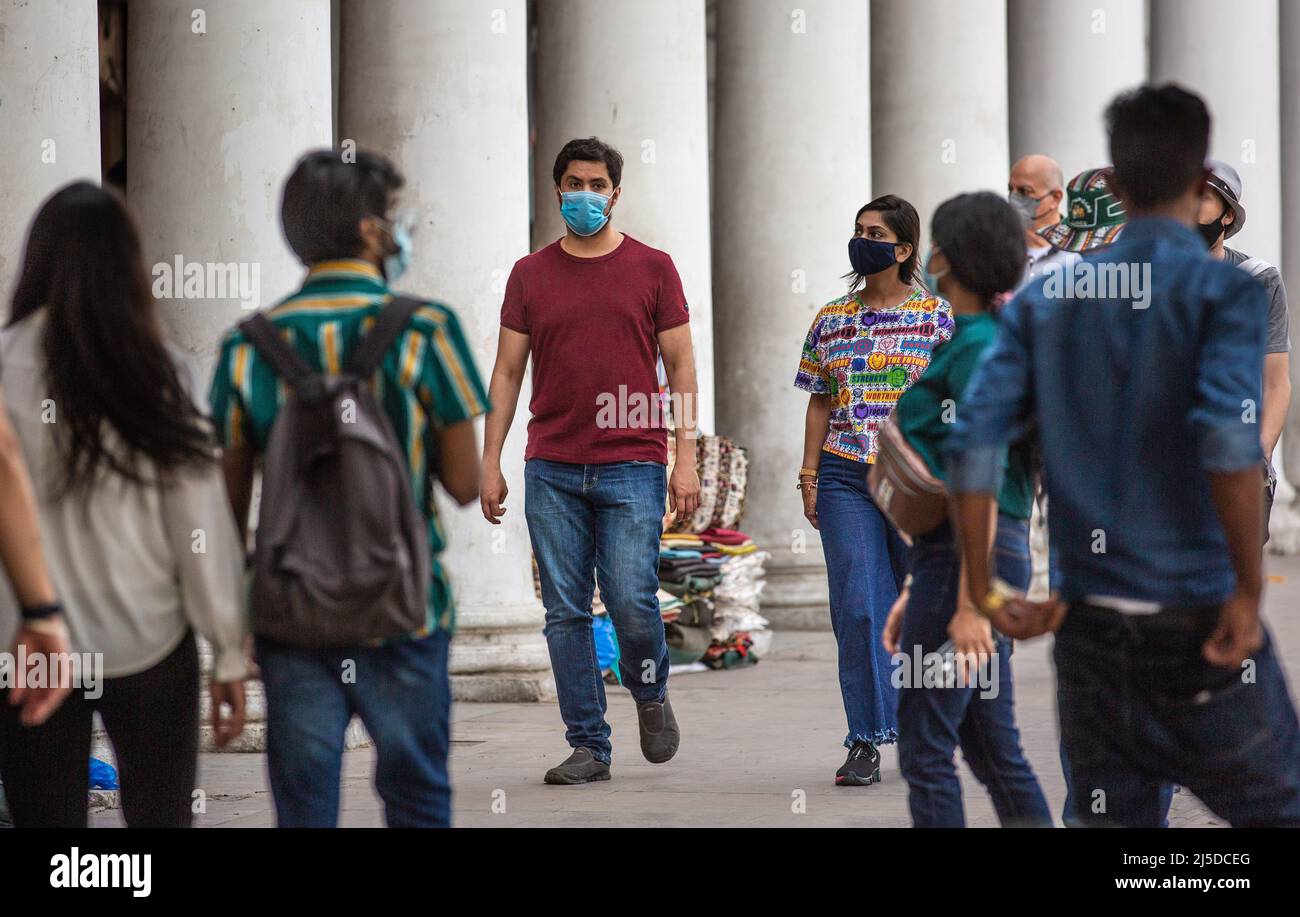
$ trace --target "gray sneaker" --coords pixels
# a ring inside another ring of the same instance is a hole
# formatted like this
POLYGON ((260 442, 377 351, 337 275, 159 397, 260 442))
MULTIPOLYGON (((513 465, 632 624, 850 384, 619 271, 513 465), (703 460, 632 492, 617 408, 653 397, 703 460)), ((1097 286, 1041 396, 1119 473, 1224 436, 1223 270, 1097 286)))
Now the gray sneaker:
POLYGON ((570 785, 610 780, 610 766, 596 759, 589 748, 581 747, 574 750, 566 761, 547 771, 544 778, 545 784, 560 785, 570 785))
POLYGON ((665 696, 663 703, 650 702, 637 705, 641 750, 646 760, 652 763, 664 763, 673 758, 677 751, 680 740, 680 732, 668 698, 665 696))

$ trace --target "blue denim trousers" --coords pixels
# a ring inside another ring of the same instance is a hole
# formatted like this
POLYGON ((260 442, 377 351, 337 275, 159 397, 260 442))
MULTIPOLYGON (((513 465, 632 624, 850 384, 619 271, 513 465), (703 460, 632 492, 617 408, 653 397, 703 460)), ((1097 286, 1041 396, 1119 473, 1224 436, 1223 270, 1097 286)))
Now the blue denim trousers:
POLYGON ((610 728, 605 720, 606 696, 596 655, 591 605, 596 584, 613 624, 619 647, 621 680, 638 703, 662 701, 668 692, 669 656, 657 597, 659 544, 666 499, 666 467, 660 463, 638 461, 597 464, 573 464, 533 458, 525 464, 525 515, 539 571, 546 622, 545 630, 567 742, 574 748, 586 747, 603 763, 611 760, 610 728))
POLYGON ((360 646, 331 649, 302 649, 258 637, 256 647, 267 702, 267 750, 270 783, 279 827, 335 827, 338 820, 341 767, 346 729, 354 713, 359 716, 376 747, 375 787, 385 806, 385 817, 388 827, 449 827, 451 790, 447 771, 450 693, 447 662, 450 637, 444 630, 423 638, 396 640, 380 646, 360 646))
POLYGON ((1073 814, 1086 826, 1160 827, 1167 811, 1167 784, 1184 785, 1220 817, 1236 826, 1300 826, 1300 728, 1270 636, 1244 669, 1215 667, 1202 658, 1202 646, 1217 623, 1219 608, 1166 610, 1152 615, 1130 615, 1075 602, 1058 633, 1053 653, 1058 671, 1058 701, 1062 735, 1076 801, 1073 814))
POLYGON ((886 745, 897 740, 897 692, 891 683, 891 661, 882 644, 884 624, 907 573, 907 546, 870 498, 865 481, 869 465, 822 452, 820 464, 816 504, 819 527, 827 569, 832 628, 838 645, 839 680, 848 726, 845 747, 860 739, 886 745))
MULTIPOLYGON (((1066 792, 1061 816, 1064 827, 1075 828, 1086 826, 1083 819, 1075 810, 1076 794, 1067 751, 1062 737, 1058 737, 1059 755, 1066 792)), ((1060 589, 1061 575, 1059 561, 1059 551, 1051 544, 1049 527, 1049 559, 1048 570, 1050 591, 1055 593, 1060 589)), ((1168 828, 1168 815, 1172 804, 1175 788, 1173 784, 1161 784, 1160 795, 1161 827, 1168 828)))
MULTIPOLYGON (((985 669, 979 683, 966 686, 926 686, 914 664, 899 694, 899 757, 901 771, 909 787, 909 805, 914 827, 965 827, 961 788, 953 757, 958 746, 973 773, 988 790, 1002 826, 1051 827, 1052 818, 1040 786, 1023 752, 1014 713, 1011 639, 995 632, 996 660, 985 669)), ((915 540, 911 556, 912 584, 900 640, 900 653, 914 661, 937 651, 950 640, 946 629, 956 609, 960 574, 960 559, 950 523, 945 522, 938 529, 915 540)), ((993 557, 997 576, 1018 589, 1027 589, 1031 574, 1028 522, 999 514, 993 557)))

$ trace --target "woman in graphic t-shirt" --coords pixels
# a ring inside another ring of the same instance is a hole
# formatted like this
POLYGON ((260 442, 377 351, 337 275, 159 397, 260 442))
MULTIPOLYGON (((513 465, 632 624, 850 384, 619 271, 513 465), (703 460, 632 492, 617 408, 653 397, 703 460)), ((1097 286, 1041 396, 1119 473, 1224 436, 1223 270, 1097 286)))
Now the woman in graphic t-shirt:
POLYGON ((848 723, 847 760, 835 775, 837 785, 865 786, 879 781, 879 746, 897 740, 897 702, 889 658, 881 643, 884 624, 906 574, 906 546, 872 501, 866 486, 867 466, 875 460, 877 434, 900 396, 928 366, 934 345, 951 337, 953 324, 948 304, 915 283, 920 223, 915 207, 899 197, 885 194, 858 210, 848 247, 851 267, 849 293, 821 308, 805 340, 795 386, 811 393, 806 414, 803 462, 797 481, 806 518, 820 531, 828 574, 831 618, 838 645, 840 685, 848 723))

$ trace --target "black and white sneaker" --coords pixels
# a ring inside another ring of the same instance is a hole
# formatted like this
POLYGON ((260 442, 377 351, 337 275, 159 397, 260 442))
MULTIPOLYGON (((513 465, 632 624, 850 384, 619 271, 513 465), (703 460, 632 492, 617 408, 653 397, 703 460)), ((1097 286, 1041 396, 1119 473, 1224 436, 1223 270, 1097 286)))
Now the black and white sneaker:
POLYGON ((576 748, 567 760, 547 771, 544 778, 545 784, 560 785, 571 785, 610 780, 610 766, 596 759, 588 747, 576 748))
POLYGON ((868 786, 880 781, 880 754, 873 744, 863 741, 856 741, 850 749, 845 764, 836 772, 835 783, 840 786, 868 786))

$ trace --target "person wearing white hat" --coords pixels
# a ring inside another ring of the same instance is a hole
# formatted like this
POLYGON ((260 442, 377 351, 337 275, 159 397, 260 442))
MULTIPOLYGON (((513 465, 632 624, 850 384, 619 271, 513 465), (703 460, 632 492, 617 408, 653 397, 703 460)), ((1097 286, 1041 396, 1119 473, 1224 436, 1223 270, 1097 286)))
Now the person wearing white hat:
POLYGON ((1245 227, 1246 211, 1241 201, 1243 186, 1238 172, 1228 163, 1212 159, 1206 163, 1210 172, 1203 190, 1197 227, 1207 245, 1210 255, 1242 268, 1262 283, 1269 296, 1269 307, 1262 390, 1262 404, 1259 414, 1262 444, 1265 457, 1265 488, 1264 541, 1268 541, 1268 524, 1276 483, 1276 474, 1270 461, 1284 425, 1291 398, 1289 363, 1290 346, 1286 292, 1279 269, 1264 260, 1225 246, 1226 241, 1245 227))

